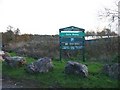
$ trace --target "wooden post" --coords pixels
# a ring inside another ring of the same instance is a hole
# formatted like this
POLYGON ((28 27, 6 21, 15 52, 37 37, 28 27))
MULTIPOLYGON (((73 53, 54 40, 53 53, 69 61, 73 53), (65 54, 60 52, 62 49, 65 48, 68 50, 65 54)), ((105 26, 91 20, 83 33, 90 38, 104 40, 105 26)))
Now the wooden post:
MULTIPOLYGON (((59 50, 60 54, 59 57, 61 61, 61 45, 59 45, 59 50)), ((59 44, 60 44, 60 43, 59 42, 59 44)))
MULTIPOLYGON (((83 55, 83 62, 85 62, 85 36, 83 36, 83 51, 82 49, 83 53, 82 52, 83 55)), ((84 34, 84 31, 83 32, 84 34)))
MULTIPOLYGON (((60 56, 59 57, 61 62, 61 56, 62 58, 61 53, 61 43, 60 39, 61 41, 61 37, 60 35, 59 37, 59 48, 60 56)), ((59 36, 60 34, 61 32, 59 29, 59 36)))

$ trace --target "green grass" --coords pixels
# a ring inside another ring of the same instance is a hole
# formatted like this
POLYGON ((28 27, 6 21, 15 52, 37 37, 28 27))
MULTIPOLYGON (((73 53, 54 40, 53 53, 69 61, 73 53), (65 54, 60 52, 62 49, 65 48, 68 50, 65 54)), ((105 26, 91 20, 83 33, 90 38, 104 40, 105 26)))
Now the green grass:
MULTIPOLYGON (((88 66, 89 74, 88 78, 83 78, 79 76, 73 75, 67 75, 64 73, 64 69, 65 65, 67 62, 67 60, 60 61, 56 60, 53 60, 54 68, 54 70, 50 72, 46 73, 32 74, 27 73, 24 69, 26 67, 24 66, 25 67, 15 68, 10 68, 9 66, 5 65, 4 61, 3 64, 3 70, 2 68, 3 75, 8 75, 8 76, 17 80, 25 79, 26 80, 34 80, 39 81, 37 82, 41 85, 38 87, 56 87, 73 88, 81 88, 79 87, 86 88, 116 88, 118 87, 118 83, 117 80, 110 79, 109 77, 101 73, 101 71, 103 64, 99 62, 93 62, 85 61, 87 62, 78 61, 84 64, 87 64, 88 66)), ((26 56, 27 63, 29 63, 35 61, 35 59, 27 57, 26 56)), ((13 53, 12 54, 13 56, 13 53)))
POLYGON ((11 52, 10 54, 11 56, 15 56, 18 55, 14 52, 11 52))

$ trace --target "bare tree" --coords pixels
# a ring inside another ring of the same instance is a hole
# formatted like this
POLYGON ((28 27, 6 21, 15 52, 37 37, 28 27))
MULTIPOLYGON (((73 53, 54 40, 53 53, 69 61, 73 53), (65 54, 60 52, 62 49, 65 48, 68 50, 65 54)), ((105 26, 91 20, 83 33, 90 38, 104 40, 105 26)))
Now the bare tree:
POLYGON ((104 19, 108 20, 109 23, 108 24, 109 29, 111 30, 112 25, 113 23, 117 25, 115 26, 118 26, 118 20, 120 20, 119 12, 120 13, 118 10, 118 2, 120 1, 116 2, 115 3, 116 8, 115 9, 105 8, 104 9, 104 10, 98 12, 98 15, 100 19, 104 19))
POLYGON ((13 31, 13 28, 10 24, 7 28, 7 31, 10 31, 8 30, 13 31))
POLYGON ((93 31, 87 31, 86 34, 86 36, 95 36, 97 34, 93 31))
POLYGON ((20 33, 20 29, 18 27, 15 31, 14 29, 14 34, 17 35, 21 34, 20 33))

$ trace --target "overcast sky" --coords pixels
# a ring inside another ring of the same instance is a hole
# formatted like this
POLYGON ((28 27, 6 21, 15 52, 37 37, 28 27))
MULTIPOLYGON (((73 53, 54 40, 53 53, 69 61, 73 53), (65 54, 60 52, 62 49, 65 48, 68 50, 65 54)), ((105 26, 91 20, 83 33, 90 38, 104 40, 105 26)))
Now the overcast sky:
POLYGON ((104 7, 113 8, 114 8, 115 2, 119 0, 0 0, 0 32, 5 32, 7 28, 8 25, 10 25, 16 28, 19 28, 22 34, 24 33, 33 34, 58 34, 60 28, 62 28, 70 26, 75 26, 80 28, 84 28, 86 31, 95 30, 99 27, 100 28, 104 27, 106 23, 99 21, 98 16, 98 11, 103 9, 104 7))

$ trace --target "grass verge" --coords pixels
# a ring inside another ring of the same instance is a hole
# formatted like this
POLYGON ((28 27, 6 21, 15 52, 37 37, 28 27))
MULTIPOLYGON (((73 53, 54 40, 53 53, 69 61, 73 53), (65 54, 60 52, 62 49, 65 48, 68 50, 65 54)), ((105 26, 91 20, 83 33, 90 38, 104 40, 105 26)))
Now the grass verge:
MULTIPOLYGON (((37 88, 47 88, 51 87, 64 88, 118 88, 118 81, 116 80, 111 79, 107 76, 101 73, 101 68, 102 70, 103 63, 97 62, 93 62, 85 61, 87 62, 77 61, 87 65, 88 67, 89 74, 88 78, 83 78, 79 76, 73 75, 66 75, 64 72, 64 68, 67 62, 67 60, 63 60, 61 61, 57 60, 53 60, 54 68, 55 69, 51 72, 46 73, 32 74, 28 73, 24 70, 25 66, 18 68, 11 68, 8 66, 3 62, 2 63, 2 74, 5 75, 6 75, 17 80, 36 80, 39 84, 40 86, 37 88)), ((27 63, 31 63, 31 62, 35 61, 35 59, 28 57, 26 57, 27 63)), ((13 53, 11 55, 13 56, 17 54, 13 53)), ((34 85, 34 82, 33 83, 34 85)))

